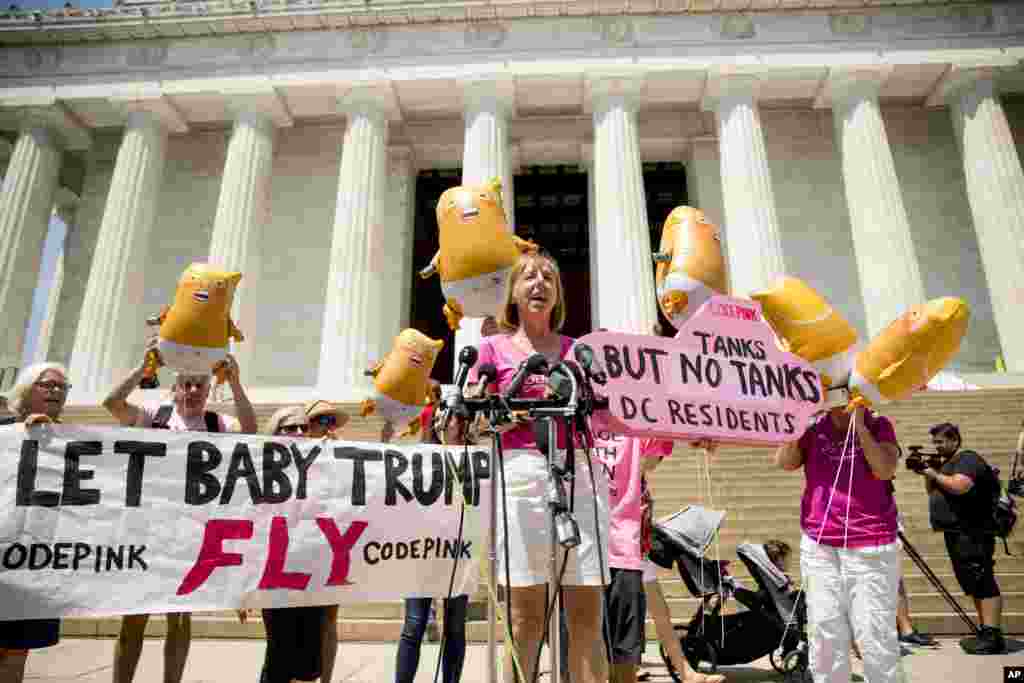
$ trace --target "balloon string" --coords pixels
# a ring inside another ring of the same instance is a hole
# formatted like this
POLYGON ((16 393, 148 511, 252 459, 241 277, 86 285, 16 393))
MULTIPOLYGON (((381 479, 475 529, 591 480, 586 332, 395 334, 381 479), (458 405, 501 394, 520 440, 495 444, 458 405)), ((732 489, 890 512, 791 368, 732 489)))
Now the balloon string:
MULTIPOLYGON (((715 556, 714 559, 717 569, 718 574, 717 579, 717 584, 719 600, 719 619, 721 627, 720 644, 724 649, 724 639, 725 635, 724 622, 725 622, 724 615, 721 611, 724 607, 725 596, 724 595, 724 588, 722 580, 722 570, 720 562, 721 557, 720 550, 720 536, 717 528, 714 533, 715 556)), ((714 511, 714 498, 711 474, 711 451, 707 448, 703 448, 704 462, 704 469, 707 483, 708 499, 708 508, 714 511)))

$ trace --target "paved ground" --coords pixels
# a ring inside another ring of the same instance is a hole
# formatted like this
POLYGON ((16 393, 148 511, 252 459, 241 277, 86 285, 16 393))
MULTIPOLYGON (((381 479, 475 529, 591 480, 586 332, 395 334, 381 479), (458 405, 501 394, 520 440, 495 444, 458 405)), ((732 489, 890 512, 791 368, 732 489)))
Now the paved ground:
MULTIPOLYGON (((970 657, 963 654, 955 639, 943 640, 939 649, 917 651, 907 654, 903 659, 908 683, 937 683, 948 681, 959 683, 999 683, 1003 681, 1003 666, 1024 664, 1024 641, 1014 639, 1010 644, 1013 654, 995 657, 970 657)), ((107 683, 111 677, 112 640, 66 638, 59 645, 31 654, 28 665, 27 680, 51 683, 107 683)), ((185 675, 185 683, 256 683, 264 650, 263 642, 251 640, 202 640, 193 642, 185 675)), ((392 680, 396 645, 388 643, 341 643, 334 683, 377 683, 392 680)), ((136 681, 140 683, 160 683, 162 679, 162 640, 150 639, 146 642, 136 681)), ((748 666, 723 668, 729 680, 739 683, 757 683, 782 680, 772 670, 766 659, 748 666)), ((473 644, 469 649, 463 679, 466 683, 485 682, 485 647, 473 644)), ((417 683, 431 683, 437 654, 437 644, 425 644, 417 683)), ((650 662, 651 682, 660 683, 671 680, 661 663, 656 646, 649 646, 645 662, 650 662)))

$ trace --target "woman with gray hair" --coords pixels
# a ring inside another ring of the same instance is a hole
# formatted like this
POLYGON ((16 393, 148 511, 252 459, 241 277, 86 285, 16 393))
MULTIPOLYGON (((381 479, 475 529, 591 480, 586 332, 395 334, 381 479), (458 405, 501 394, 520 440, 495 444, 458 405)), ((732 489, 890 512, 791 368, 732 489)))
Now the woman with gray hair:
MULTIPOLYGON (((28 425, 55 422, 59 422, 70 386, 66 379, 67 372, 63 365, 53 363, 38 363, 25 368, 19 373, 14 388, 7 394, 8 406, 15 415, 0 418, 0 425, 10 425, 21 423, 28 425)), ((0 622, 0 681, 18 683, 22 682, 29 650, 52 646, 58 642, 60 621, 56 619, 34 619, 0 622)))

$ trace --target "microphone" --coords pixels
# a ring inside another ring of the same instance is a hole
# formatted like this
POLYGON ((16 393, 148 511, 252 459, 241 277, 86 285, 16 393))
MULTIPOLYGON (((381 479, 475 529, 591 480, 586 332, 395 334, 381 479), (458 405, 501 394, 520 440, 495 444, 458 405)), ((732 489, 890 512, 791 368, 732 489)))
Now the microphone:
POLYGON ((478 350, 472 346, 466 346, 458 353, 459 364, 454 383, 454 390, 448 393, 444 400, 445 405, 442 417, 442 430, 446 430, 453 413, 464 413, 463 402, 463 392, 470 370, 478 359, 478 350))
POLYGON ((539 353, 534 353, 521 363, 508 388, 505 394, 506 399, 512 398, 520 390, 523 383, 528 375, 540 373, 547 369, 548 363, 545 357, 539 353))
POLYGON ((595 370, 595 358, 593 349, 588 345, 584 343, 577 343, 574 349, 574 355, 577 361, 584 370, 589 378, 601 385, 607 384, 607 374, 598 366, 595 370))
POLYGON ((568 402, 572 396, 573 383, 570 374, 571 370, 563 362, 550 371, 547 386, 553 399, 560 402, 568 402))
POLYGON ((477 372, 478 382, 480 386, 485 388, 490 385, 496 382, 497 378, 497 369, 494 363, 485 363, 478 368, 477 372))

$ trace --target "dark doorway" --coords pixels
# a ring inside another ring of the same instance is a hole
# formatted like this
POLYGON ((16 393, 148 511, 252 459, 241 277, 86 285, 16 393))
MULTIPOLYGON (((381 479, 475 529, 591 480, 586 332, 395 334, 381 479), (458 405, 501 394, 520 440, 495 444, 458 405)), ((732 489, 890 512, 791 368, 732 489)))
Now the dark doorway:
MULTIPOLYGON (((560 266, 567 299, 567 318, 562 333, 576 338, 591 331, 589 231, 589 179, 585 169, 577 165, 525 166, 514 179, 516 234, 526 239, 533 240, 555 256, 560 266)), ((439 246, 435 209, 437 201, 445 190, 460 183, 461 169, 437 169, 419 172, 416 185, 413 264, 415 272, 427 264, 439 246)), ((413 272, 410 325, 433 338, 445 340, 445 346, 436 362, 432 377, 442 382, 451 382, 453 374, 455 333, 449 330, 441 310, 443 299, 438 278, 421 280, 413 272)), ((681 163, 644 163, 643 176, 652 248, 657 249, 663 222, 673 208, 686 202, 685 172, 681 163)), ((663 335, 670 336, 676 332, 658 311, 663 335)))

